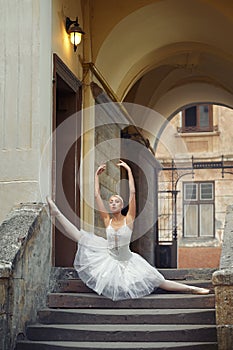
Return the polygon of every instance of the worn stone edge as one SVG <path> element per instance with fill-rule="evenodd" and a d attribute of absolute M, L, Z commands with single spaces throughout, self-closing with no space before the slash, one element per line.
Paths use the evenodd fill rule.
<path fill-rule="evenodd" d="M 12 261 L 13 262 L 5 261 L 0 261 L 0 279 L 8 278 L 12 276 L 14 266 L 20 254 L 22 254 L 25 248 L 27 243 L 31 238 L 33 234 L 35 227 L 40 225 L 41 221 L 40 218 L 42 213 L 45 209 L 48 206 L 44 203 L 21 203 L 21 204 L 14 206 L 7 216 L 5 220 L 3 221 L 1 225 L 6 223 L 9 220 L 15 215 L 16 215 L 20 212 L 29 213 L 35 213 L 35 217 L 33 218 L 31 223 L 29 227 L 28 228 L 27 234 L 23 238 L 18 248 Z"/>
<path fill-rule="evenodd" d="M 230 268 L 218 270 L 214 272 L 212 278 L 212 282 L 214 286 L 233 286 L 233 267 L 230 267 Z"/>

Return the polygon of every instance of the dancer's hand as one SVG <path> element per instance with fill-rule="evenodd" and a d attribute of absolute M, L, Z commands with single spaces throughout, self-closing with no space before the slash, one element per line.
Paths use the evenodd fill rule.
<path fill-rule="evenodd" d="M 100 165 L 96 171 L 96 174 L 97 176 L 104 172 L 106 169 L 106 164 L 104 163 Z"/>
<path fill-rule="evenodd" d="M 59 210 L 53 201 L 48 195 L 46 198 L 46 199 L 49 206 L 50 214 L 53 217 L 60 215 L 60 211 Z"/>
<path fill-rule="evenodd" d="M 121 166 L 127 170 L 128 171 L 132 170 L 131 169 L 128 164 L 121 160 L 120 160 L 118 164 L 117 162 L 117 166 L 121 167 L 119 166 Z"/>

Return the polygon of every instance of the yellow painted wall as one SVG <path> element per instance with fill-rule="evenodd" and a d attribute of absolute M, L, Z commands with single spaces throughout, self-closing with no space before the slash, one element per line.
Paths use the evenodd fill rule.
<path fill-rule="evenodd" d="M 79 59 L 79 55 L 82 60 L 83 54 L 83 41 L 79 45 L 76 52 L 74 52 L 72 44 L 70 43 L 69 36 L 65 29 L 65 23 L 66 17 L 70 17 L 71 20 L 75 20 L 76 17 L 78 17 L 78 22 L 83 29 L 83 15 L 81 7 L 81 2 L 78 0 L 53 0 L 52 3 L 52 52 L 57 54 L 73 73 L 81 80 L 82 78 L 82 68 Z"/>

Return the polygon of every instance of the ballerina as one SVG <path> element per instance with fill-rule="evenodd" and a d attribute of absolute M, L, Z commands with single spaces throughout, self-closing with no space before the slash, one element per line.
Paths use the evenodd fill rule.
<path fill-rule="evenodd" d="M 100 295 L 107 297 L 113 300 L 119 300 L 142 297 L 150 294 L 158 287 L 167 291 L 186 292 L 194 294 L 208 294 L 209 290 L 165 279 L 163 275 L 154 267 L 138 254 L 131 251 L 129 247 L 131 237 L 136 213 L 135 185 L 131 169 L 128 164 L 120 160 L 117 165 L 126 169 L 128 174 L 129 188 L 129 202 L 128 211 L 126 216 L 121 214 L 124 204 L 122 197 L 117 194 L 112 195 L 109 200 L 109 208 L 111 216 L 105 206 L 100 194 L 99 175 L 104 172 L 106 168 L 105 164 L 100 165 L 95 174 L 95 197 L 99 212 L 105 226 L 107 239 L 98 236 L 93 233 L 80 230 L 67 219 L 60 211 L 52 200 L 48 196 L 47 199 L 51 216 L 55 217 L 64 228 L 64 234 L 69 238 L 78 243 L 78 247 L 74 262 L 74 267 L 82 281 L 90 288 Z"/>

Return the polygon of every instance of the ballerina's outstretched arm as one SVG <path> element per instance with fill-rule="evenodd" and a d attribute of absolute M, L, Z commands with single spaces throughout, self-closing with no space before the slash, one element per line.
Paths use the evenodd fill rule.
<path fill-rule="evenodd" d="M 117 165 L 121 167 L 125 168 L 128 174 L 129 188 L 129 207 L 128 212 L 126 217 L 127 219 L 127 223 L 129 226 L 133 226 L 133 223 L 135 219 L 136 213 L 136 206 L 135 189 L 135 185 L 134 178 L 130 166 L 122 160 L 121 159 Z"/>
<path fill-rule="evenodd" d="M 106 164 L 101 164 L 96 171 L 95 176 L 95 197 L 99 212 L 100 212 L 100 215 L 106 227 L 108 226 L 110 219 L 109 213 L 108 213 L 101 197 L 100 190 L 99 179 L 99 175 L 105 171 L 106 169 Z"/>
<path fill-rule="evenodd" d="M 52 200 L 50 197 L 46 197 L 47 202 L 49 206 L 50 212 L 51 217 L 55 217 L 62 226 L 64 229 L 63 234 L 72 240 L 76 242 L 80 239 L 81 235 L 80 230 L 67 219 L 60 211 L 56 205 Z"/>

